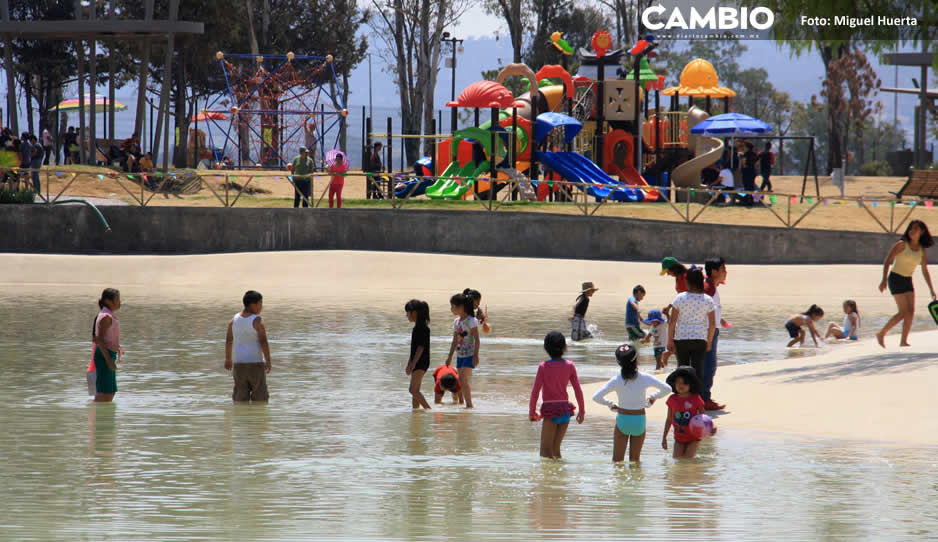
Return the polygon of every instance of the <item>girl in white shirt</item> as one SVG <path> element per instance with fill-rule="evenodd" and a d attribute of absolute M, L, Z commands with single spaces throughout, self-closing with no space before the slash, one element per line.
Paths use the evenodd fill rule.
<path fill-rule="evenodd" d="M 621 368 L 620 374 L 609 380 L 592 398 L 595 402 L 609 407 L 613 412 L 617 412 L 616 425 L 614 432 L 613 462 L 623 462 L 627 446 L 629 453 L 629 462 L 638 462 L 646 434 L 645 408 L 652 405 L 656 400 L 671 393 L 672 389 L 669 385 L 648 374 L 639 372 L 637 368 L 637 352 L 630 344 L 622 344 L 616 351 L 617 362 Z M 618 404 L 604 399 L 613 390 L 617 392 Z M 646 398 L 646 390 L 653 387 L 659 389 L 658 393 Z"/>

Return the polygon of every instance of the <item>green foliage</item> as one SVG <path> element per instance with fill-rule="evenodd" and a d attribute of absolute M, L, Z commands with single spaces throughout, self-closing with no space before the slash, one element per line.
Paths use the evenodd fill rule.
<path fill-rule="evenodd" d="M 666 76 L 666 86 L 678 86 L 681 72 L 688 63 L 696 58 L 701 58 L 711 63 L 714 67 L 718 76 L 720 85 L 737 91 L 740 83 L 740 68 L 736 59 L 746 52 L 748 48 L 737 40 L 693 40 L 686 42 L 687 46 L 679 49 L 673 42 L 663 44 L 659 58 L 665 58 Z"/>
<path fill-rule="evenodd" d="M 589 42 L 592 36 L 597 30 L 610 28 L 613 22 L 607 17 L 607 13 L 593 6 L 547 0 L 530 0 L 535 23 L 533 36 L 526 36 L 527 44 L 524 53 L 524 62 L 536 71 L 545 64 L 560 64 L 559 53 L 550 41 L 550 35 L 555 31 L 563 32 L 565 40 L 575 49 L 582 47 L 589 48 Z"/>
<path fill-rule="evenodd" d="M 31 204 L 35 202 L 35 192 L 31 189 L 27 188 L 23 188 L 19 190 L 13 190 L 7 187 L 0 188 L 0 204 Z"/>
<path fill-rule="evenodd" d="M 891 176 L 891 169 L 888 163 L 884 160 L 874 160 L 865 163 L 860 166 L 859 171 L 860 175 L 865 176 Z"/>

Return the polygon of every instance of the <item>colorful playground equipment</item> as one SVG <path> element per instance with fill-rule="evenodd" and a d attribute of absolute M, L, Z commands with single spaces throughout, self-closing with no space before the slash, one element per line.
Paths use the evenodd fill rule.
<path fill-rule="evenodd" d="M 578 49 L 581 62 L 579 74 L 573 75 L 560 65 L 545 65 L 536 72 L 524 64 L 512 64 L 504 68 L 493 81 L 479 81 L 466 87 L 448 107 L 474 108 L 475 125 L 458 131 L 450 138 L 437 142 L 433 159 L 425 158 L 422 167 L 415 167 L 416 180 L 397 184 L 397 195 L 420 195 L 436 199 L 465 198 L 472 190 L 479 199 L 491 198 L 511 180 L 530 178 L 540 200 L 557 191 L 579 190 L 597 199 L 623 202 L 660 201 L 668 197 L 667 186 L 688 187 L 700 186 L 702 170 L 720 159 L 725 145 L 719 138 L 692 134 L 690 130 L 710 117 L 705 109 L 692 105 L 695 98 L 707 98 L 707 111 L 712 98 L 722 99 L 728 109 L 728 99 L 736 92 L 721 86 L 714 67 L 704 59 L 694 59 L 683 68 L 679 86 L 664 89 L 664 76 L 656 74 L 648 62 L 657 46 L 652 35 L 638 41 L 631 50 L 610 50 L 611 38 L 598 31 L 592 41 L 593 51 Z M 624 54 L 632 54 L 634 68 L 606 79 L 604 66 L 611 72 Z M 502 83 L 514 75 L 528 81 L 525 90 L 515 97 Z M 575 50 L 555 32 L 550 41 L 564 59 Z M 660 95 L 671 96 L 671 111 L 665 111 L 658 104 Z M 491 120 L 479 123 L 481 109 L 490 109 Z M 679 110 L 681 96 L 690 99 L 687 112 Z M 553 182 L 564 179 L 572 184 Z"/>

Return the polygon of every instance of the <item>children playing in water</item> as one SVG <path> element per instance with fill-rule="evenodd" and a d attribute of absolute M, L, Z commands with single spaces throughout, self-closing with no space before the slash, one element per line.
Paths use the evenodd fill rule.
<path fill-rule="evenodd" d="M 668 412 L 663 433 L 662 442 L 663 449 L 668 450 L 668 434 L 673 425 L 674 431 L 673 456 L 676 459 L 683 458 L 692 458 L 696 455 L 700 440 L 691 433 L 689 428 L 690 420 L 696 415 L 705 413 L 704 402 L 699 394 L 702 386 L 695 371 L 690 367 L 680 367 L 669 375 L 666 381 L 675 392 L 667 399 Z M 716 434 L 716 426 L 711 432 Z"/>
<path fill-rule="evenodd" d="M 224 368 L 232 371 L 234 382 L 232 396 L 234 402 L 266 402 L 270 399 L 265 375 L 271 371 L 271 358 L 265 325 L 260 315 L 263 308 L 263 297 L 258 291 L 248 290 L 243 297 L 243 310 L 235 315 L 228 325 L 226 336 L 225 361 Z"/>
<path fill-rule="evenodd" d="M 435 383 L 434 389 L 435 399 L 435 404 L 441 404 L 446 391 L 450 391 L 453 395 L 455 403 L 463 404 L 463 399 L 457 371 L 452 367 L 447 365 L 443 365 L 434 370 L 433 376 Z"/>
<path fill-rule="evenodd" d="M 472 300 L 476 318 L 481 326 L 483 332 L 487 334 L 491 332 L 491 328 L 488 317 L 487 311 L 480 308 L 482 296 L 478 290 L 467 288 L 463 290 L 463 294 L 469 296 Z"/>
<path fill-rule="evenodd" d="M 561 459 L 560 447 L 575 409 L 568 399 L 567 389 L 568 383 L 573 387 L 578 409 L 576 416 L 577 423 L 583 423 L 585 415 L 584 396 L 579 383 L 575 366 L 572 362 L 563 358 L 566 348 L 565 338 L 561 332 L 553 331 L 545 336 L 544 347 L 550 359 L 539 364 L 529 401 L 529 419 L 534 422 L 543 419 L 540 448 L 540 456 L 544 458 Z M 541 414 L 535 413 L 539 394 L 542 395 Z"/>
<path fill-rule="evenodd" d="M 858 340 L 858 333 L 860 325 L 859 315 L 856 302 L 853 300 L 846 300 L 843 304 L 843 308 L 845 315 L 843 325 L 839 326 L 835 323 L 830 323 L 824 338 L 833 337 L 836 339 Z"/>
<path fill-rule="evenodd" d="M 632 295 L 628 300 L 625 315 L 625 323 L 628 341 L 635 341 L 643 338 L 645 335 L 640 326 L 641 315 L 638 304 L 645 296 L 645 290 L 642 285 L 638 285 L 633 288 Z"/>
<path fill-rule="evenodd" d="M 639 372 L 637 368 L 637 350 L 627 343 L 616 348 L 615 356 L 621 371 L 592 396 L 593 401 L 608 407 L 617 413 L 613 444 L 613 462 L 622 462 L 628 447 L 629 461 L 638 463 L 646 434 L 645 408 L 652 405 L 655 401 L 671 392 L 671 386 L 647 374 Z M 617 393 L 617 403 L 613 403 L 604 397 L 613 391 Z M 646 390 L 653 387 L 659 390 L 656 394 L 646 398 Z"/>
<path fill-rule="evenodd" d="M 569 318 L 572 322 L 572 327 L 571 340 L 576 341 L 592 338 L 592 335 L 587 328 L 585 320 L 585 316 L 589 306 L 590 298 L 599 289 L 594 286 L 593 282 L 583 282 L 581 286 L 581 291 L 577 298 Z"/>
<path fill-rule="evenodd" d="M 459 293 L 452 296 L 450 300 L 451 311 L 456 317 L 453 324 L 454 332 L 450 350 L 445 365 L 450 366 L 454 351 L 457 356 L 456 364 L 466 408 L 473 408 L 471 392 L 471 380 L 472 370 L 478 366 L 480 344 L 478 326 L 478 321 L 473 315 L 474 307 L 471 297 Z"/>
<path fill-rule="evenodd" d="M 785 327 L 792 339 L 786 346 L 791 347 L 798 343 L 803 346 L 805 338 L 805 332 L 802 326 L 807 326 L 816 347 L 818 346 L 818 337 L 820 336 L 813 323 L 823 318 L 824 310 L 813 303 L 805 313 L 792 315 L 785 324 Z"/>
<path fill-rule="evenodd" d="M 93 326 L 92 341 L 94 346 L 92 359 L 95 369 L 95 391 L 94 402 L 111 402 L 117 391 L 116 375 L 117 367 L 116 363 L 122 358 L 123 350 L 120 345 L 120 330 L 119 323 L 114 313 L 120 309 L 121 303 L 119 290 L 112 288 L 104 289 L 98 302 L 100 313 L 96 316 Z"/>
<path fill-rule="evenodd" d="M 404 373 L 410 376 L 409 392 L 412 397 L 412 408 L 417 409 L 421 407 L 427 410 L 431 408 L 420 390 L 422 379 L 429 366 L 430 332 L 428 325 L 430 320 L 428 304 L 424 301 L 412 299 L 405 304 L 404 310 L 409 321 L 415 324 L 412 331 L 410 356 Z"/>
<path fill-rule="evenodd" d="M 667 349 L 668 339 L 668 329 L 667 322 L 660 310 L 654 309 L 649 311 L 647 318 L 643 320 L 644 323 L 651 326 L 648 332 L 642 340 L 643 343 L 648 343 L 653 339 L 653 348 L 656 364 L 656 370 L 660 370 L 667 366 L 668 360 L 672 353 Z"/>

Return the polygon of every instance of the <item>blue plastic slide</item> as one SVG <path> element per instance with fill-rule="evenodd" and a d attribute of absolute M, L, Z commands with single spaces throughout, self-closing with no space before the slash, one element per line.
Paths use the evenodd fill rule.
<path fill-rule="evenodd" d="M 612 178 L 594 163 L 581 154 L 573 152 L 535 152 L 535 159 L 562 176 L 567 180 L 573 182 L 586 183 L 586 186 L 577 185 L 581 190 L 585 189 L 589 195 L 600 199 L 607 198 L 613 201 L 621 201 L 638 202 L 643 201 L 644 195 L 641 190 L 630 188 L 625 188 L 626 184 Z M 597 185 L 619 185 L 622 187 L 606 187 Z"/>

